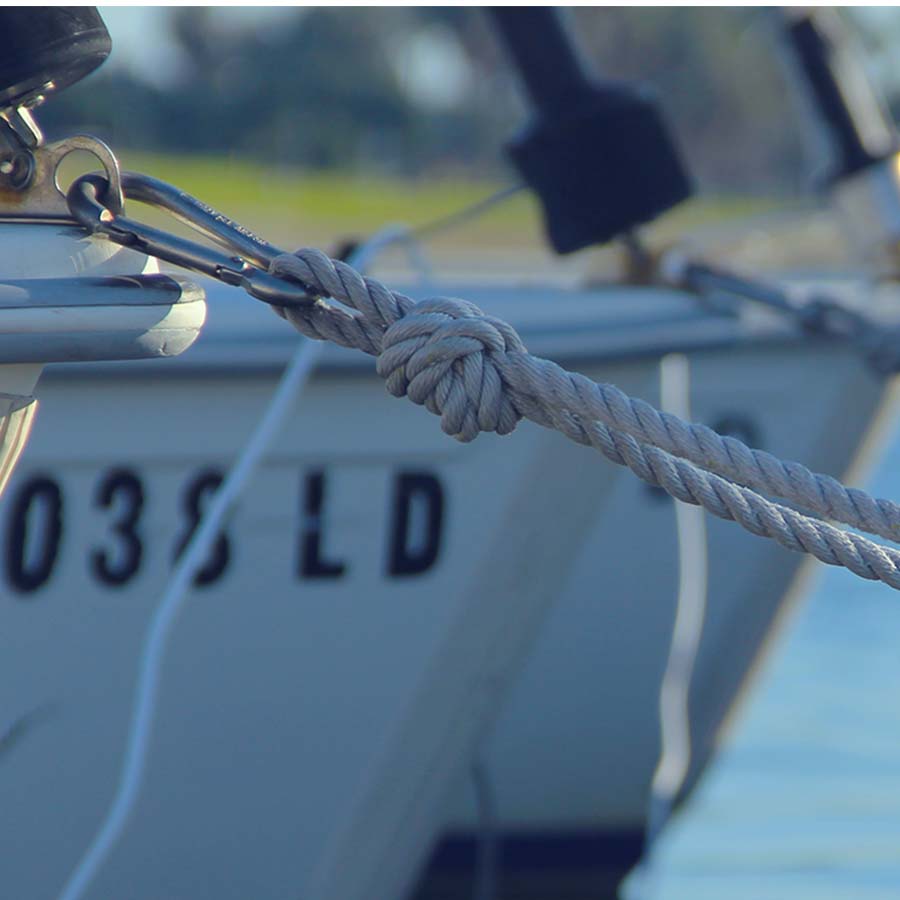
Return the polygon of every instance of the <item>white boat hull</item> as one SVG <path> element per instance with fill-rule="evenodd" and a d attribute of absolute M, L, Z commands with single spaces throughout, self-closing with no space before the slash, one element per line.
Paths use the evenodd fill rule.
<path fill-rule="evenodd" d="M 445 827 L 465 842 L 478 830 L 466 780 L 470 761 L 483 757 L 496 795 L 499 826 L 505 835 L 639 835 L 658 747 L 657 696 L 673 618 L 677 574 L 672 505 L 626 471 L 552 433 L 525 423 L 512 437 L 483 436 L 472 446 L 455 445 L 423 410 L 389 397 L 371 370 L 328 365 L 309 389 L 229 522 L 175 628 L 168 648 L 145 780 L 129 826 L 86 896 L 93 898 L 397 898 L 407 890 Z M 28 451 L 0 506 L 3 594 L 0 604 L 0 784 L 4 890 L 23 899 L 55 897 L 101 823 L 115 791 L 126 742 L 141 644 L 174 558 L 220 475 L 246 440 L 276 381 L 270 366 L 216 367 L 200 357 L 195 368 L 122 368 L 115 377 L 62 369 L 40 386 L 42 410 Z M 799 345 L 779 339 L 679 348 L 692 358 L 694 416 L 826 472 L 843 472 L 875 415 L 883 387 L 851 352 L 832 345 Z M 710 608 L 692 697 L 695 776 L 709 757 L 717 734 L 802 559 L 725 522 L 710 526 Z M 580 371 L 657 403 L 659 352 L 581 354 Z"/>

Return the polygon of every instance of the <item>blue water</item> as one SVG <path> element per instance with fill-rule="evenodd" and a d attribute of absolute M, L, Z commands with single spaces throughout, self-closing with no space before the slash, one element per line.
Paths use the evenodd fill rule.
<path fill-rule="evenodd" d="M 900 592 L 861 580 L 845 572 L 823 567 L 810 596 L 780 637 L 716 761 L 688 805 L 670 825 L 658 844 L 654 897 L 658 900 L 867 900 L 900 899 Z M 900 500 L 900 434 L 867 487 L 879 496 Z"/>

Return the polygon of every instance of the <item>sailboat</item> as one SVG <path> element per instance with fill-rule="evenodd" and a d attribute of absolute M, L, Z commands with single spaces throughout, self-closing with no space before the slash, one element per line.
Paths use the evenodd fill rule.
<path fill-rule="evenodd" d="M 305 900 L 468 896 L 470 869 L 488 841 L 497 848 L 496 873 L 516 896 L 576 896 L 589 889 L 610 892 L 643 852 L 649 789 L 660 750 L 658 700 L 675 614 L 679 561 L 673 501 L 558 435 L 524 423 L 511 438 L 484 434 L 472 445 L 454 444 L 419 409 L 388 397 L 369 359 L 329 345 L 280 434 L 199 567 L 167 644 L 144 770 L 126 824 L 80 896 L 94 898 L 228 898 L 300 896 Z M 127 348 L 47 366 L 39 385 L 41 413 L 0 504 L 0 770 L 2 882 L 10 897 L 55 897 L 86 852 L 115 799 L 134 715 L 138 666 L 148 627 L 173 569 L 295 351 L 298 336 L 267 308 L 215 280 L 152 275 L 155 261 L 88 236 L 75 224 L 2 224 L 0 273 L 28 284 L 30 307 L 58 288 L 75 304 L 109 290 L 128 312 L 127 290 L 164 292 L 175 327 L 145 327 L 155 340 L 128 333 Z M 786 317 L 738 304 L 728 312 L 674 286 L 614 285 L 580 289 L 440 285 L 440 294 L 461 295 L 515 326 L 530 350 L 659 406 L 676 357 L 693 419 L 836 477 L 866 462 L 893 408 L 889 379 L 850 343 L 811 336 Z M 691 760 L 680 798 L 696 783 L 804 568 L 803 558 L 718 521 L 708 523 L 708 609 L 690 688 Z M 558 183 L 545 198 L 552 239 L 568 249 L 592 229 L 621 231 L 621 222 L 566 219 Z M 108 254 L 80 272 L 64 250 L 60 271 L 46 271 L 48 240 Z M 526 72 L 534 33 L 517 10 L 499 23 Z M 533 166 L 541 129 L 526 135 L 517 152 L 536 182 L 545 176 Z M 683 192 L 672 157 L 668 198 L 657 192 L 643 199 L 665 207 Z M 841 288 L 858 295 L 871 289 L 862 279 Z M 643 221 L 658 209 L 628 212 Z"/>

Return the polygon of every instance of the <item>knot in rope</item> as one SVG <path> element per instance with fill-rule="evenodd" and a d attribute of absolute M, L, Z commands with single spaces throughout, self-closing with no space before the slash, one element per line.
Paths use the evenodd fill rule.
<path fill-rule="evenodd" d="M 735 520 L 752 533 L 769 537 L 790 549 L 809 553 L 827 564 L 844 566 L 862 577 L 880 580 L 900 590 L 900 552 L 766 498 L 780 497 L 813 514 L 896 540 L 900 537 L 900 505 L 842 485 L 834 479 L 744 445 L 703 425 L 686 423 L 608 385 L 595 383 L 552 362 L 529 355 L 514 328 L 466 301 L 442 298 L 419 303 L 315 249 L 305 249 L 273 259 L 270 270 L 279 277 L 301 282 L 319 300 L 308 305 L 282 308 L 279 312 L 303 334 L 371 354 L 392 395 L 408 397 L 441 417 L 444 431 L 462 441 L 471 441 L 481 431 L 512 432 L 521 417 L 559 430 L 578 443 L 591 445 L 617 464 L 625 464 L 649 484 L 658 485 L 683 502 L 698 504 L 720 518 Z M 859 338 L 870 338 L 864 326 L 857 335 L 855 313 L 842 324 Z"/>
<path fill-rule="evenodd" d="M 407 397 L 440 417 L 443 431 L 463 442 L 470 442 L 483 430 L 505 435 L 513 431 L 521 417 L 499 372 L 512 355 L 529 355 L 515 328 L 499 319 L 484 314 L 476 305 L 460 299 L 442 298 L 416 302 L 315 249 L 304 248 L 295 253 L 280 255 L 273 260 L 269 270 L 279 277 L 300 282 L 320 297 L 332 298 L 354 313 L 321 304 L 281 310 L 281 314 L 306 336 L 360 349 L 377 357 L 377 372 L 385 379 L 390 394 Z"/>
<path fill-rule="evenodd" d="M 460 299 L 440 298 L 417 302 L 385 330 L 376 366 L 391 395 L 405 396 L 440 417 L 443 431 L 463 442 L 471 442 L 481 431 L 492 431 L 502 435 L 513 431 L 521 416 L 505 388 L 499 369 L 508 353 L 528 353 L 515 329 L 503 321 L 486 315 L 474 304 Z"/>

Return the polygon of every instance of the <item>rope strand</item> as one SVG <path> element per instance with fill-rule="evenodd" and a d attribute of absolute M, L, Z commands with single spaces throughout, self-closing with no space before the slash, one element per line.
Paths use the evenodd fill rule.
<path fill-rule="evenodd" d="M 600 384 L 529 353 L 513 328 L 466 301 L 443 298 L 418 303 L 312 248 L 276 257 L 270 271 L 277 276 L 304 284 L 320 297 L 338 301 L 350 310 L 320 300 L 310 308 L 283 309 L 278 312 L 306 336 L 359 349 L 377 357 L 376 368 L 393 396 L 407 396 L 441 418 L 442 430 L 462 441 L 469 442 L 484 430 L 508 435 L 522 417 L 560 431 L 575 442 L 592 447 L 678 499 L 705 508 L 715 516 L 735 521 L 752 533 L 770 538 L 786 547 L 900 589 L 900 553 L 761 496 L 765 494 L 794 504 L 807 512 L 894 540 L 900 539 L 900 505 L 842 485 L 836 480 L 719 434 L 704 425 L 687 423 L 607 384 Z"/>

